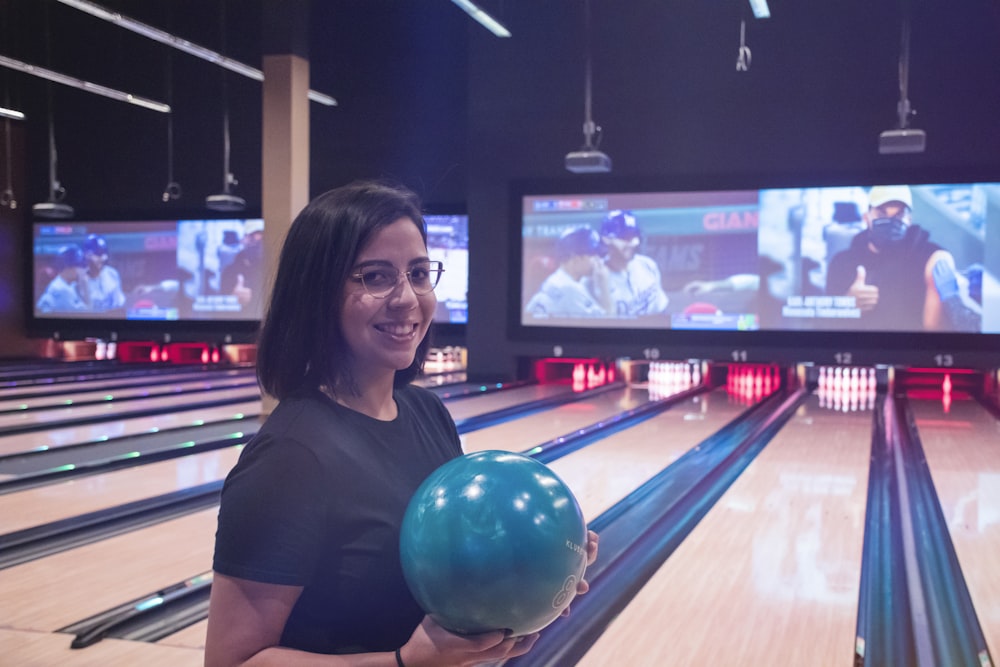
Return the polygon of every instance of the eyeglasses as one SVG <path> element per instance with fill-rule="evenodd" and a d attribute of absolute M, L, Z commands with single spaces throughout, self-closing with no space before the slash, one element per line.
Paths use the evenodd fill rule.
<path fill-rule="evenodd" d="M 376 298 L 386 298 L 394 291 L 399 284 L 402 276 L 406 276 L 415 294 L 420 295 L 425 295 L 433 291 L 445 269 L 441 261 L 429 261 L 414 265 L 408 271 L 402 272 L 394 267 L 387 265 L 381 265 L 366 267 L 351 276 L 354 280 L 361 282 L 367 293 Z"/>

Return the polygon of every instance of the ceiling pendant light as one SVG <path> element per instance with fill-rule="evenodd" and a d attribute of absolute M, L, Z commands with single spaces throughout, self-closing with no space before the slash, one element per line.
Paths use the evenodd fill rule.
<path fill-rule="evenodd" d="M 230 212 L 242 211 L 247 205 L 243 198 L 231 193 L 230 188 L 238 185 L 238 181 L 230 169 L 230 139 L 228 93 L 226 77 L 227 73 L 222 71 L 222 98 L 224 111 L 223 118 L 224 150 L 223 192 L 206 197 L 206 207 L 212 210 Z M 225 35 L 226 31 L 225 16 L 225 0 L 221 0 L 221 20 L 223 52 L 225 48 Z"/>
<path fill-rule="evenodd" d="M 74 217 L 76 211 L 70 206 L 62 201 L 65 197 L 66 191 L 57 178 L 57 154 L 53 121 L 51 84 L 47 84 L 48 88 L 49 106 L 48 131 L 49 139 L 49 196 L 47 201 L 34 204 L 32 210 L 35 217 L 49 219 L 66 219 Z"/>
<path fill-rule="evenodd" d="M 569 171 L 575 173 L 606 173 L 611 171 L 612 163 L 610 157 L 598 149 L 600 138 L 601 128 L 595 124 L 592 117 L 591 46 L 590 34 L 591 30 L 590 9 L 589 0 L 584 0 L 585 25 L 585 117 L 583 127 L 585 141 L 580 150 L 568 153 L 565 157 L 565 168 Z M 594 142 L 594 135 L 598 135 L 598 142 Z"/>
<path fill-rule="evenodd" d="M 926 134 L 923 130 L 909 127 L 910 118 L 917 113 L 912 110 L 908 94 L 910 36 L 910 8 L 908 3 L 903 4 L 902 34 L 898 69 L 900 98 L 897 104 L 898 124 L 897 128 L 884 131 L 879 135 L 879 154 L 915 153 L 924 152 L 926 145 Z"/>
<path fill-rule="evenodd" d="M 66 191 L 59 181 L 57 174 L 57 154 L 55 138 L 53 112 L 53 95 L 52 82 L 46 83 L 48 115 L 49 165 L 49 193 L 47 201 L 33 204 L 32 211 L 35 217 L 47 219 L 66 219 L 74 217 L 75 213 L 74 209 L 63 201 Z M 47 58 L 51 62 L 51 31 L 48 16 L 48 11 L 46 7 L 45 18 L 45 31 Z"/>
<path fill-rule="evenodd" d="M 166 203 L 179 199 L 183 193 L 180 185 L 174 178 L 173 165 L 174 161 L 173 120 L 173 113 L 167 116 L 166 136 L 167 170 L 167 183 L 162 194 L 162 201 Z M 165 66 L 166 92 L 168 103 L 173 104 L 173 88 L 172 81 L 173 77 L 172 60 L 172 54 L 168 52 Z"/>
<path fill-rule="evenodd" d="M 2 192 L 0 192 L 0 206 L 13 210 L 17 209 L 18 203 L 15 197 L 13 182 L 13 177 L 11 127 L 10 128 L 11 119 L 5 117 L 4 123 L 5 159 L 5 186 Z"/>

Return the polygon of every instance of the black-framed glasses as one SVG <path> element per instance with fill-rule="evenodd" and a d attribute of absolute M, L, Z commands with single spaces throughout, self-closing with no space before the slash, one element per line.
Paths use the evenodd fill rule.
<path fill-rule="evenodd" d="M 418 295 L 425 295 L 433 291 L 445 269 L 441 261 L 427 261 L 412 265 L 410 269 L 404 272 L 390 265 L 377 264 L 363 267 L 351 276 L 355 280 L 361 282 L 367 293 L 376 298 L 386 298 L 395 290 L 403 276 L 407 278 L 414 292 Z"/>

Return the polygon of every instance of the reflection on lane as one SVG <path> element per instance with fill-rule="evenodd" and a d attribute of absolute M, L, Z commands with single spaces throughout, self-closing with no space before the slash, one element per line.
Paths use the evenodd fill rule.
<path fill-rule="evenodd" d="M 953 545 L 990 653 L 995 657 L 1000 655 L 1000 568 L 996 565 L 1000 550 L 1000 422 L 974 400 L 950 397 L 950 401 L 934 400 L 910 400 L 920 439 Z"/>
<path fill-rule="evenodd" d="M 744 665 L 784 664 L 801 665 L 851 664 L 853 653 L 871 440 L 871 412 L 865 411 L 845 412 L 821 406 L 814 395 L 804 403 L 653 576 L 578 664 L 587 667 L 611 664 Z"/>

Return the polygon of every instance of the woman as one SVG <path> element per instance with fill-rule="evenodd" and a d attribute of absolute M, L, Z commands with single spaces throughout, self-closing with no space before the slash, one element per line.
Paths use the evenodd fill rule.
<path fill-rule="evenodd" d="M 528 652 L 538 635 L 514 639 L 499 631 L 472 636 L 452 635 L 423 614 L 406 587 L 399 559 L 399 532 L 405 508 L 414 491 L 430 472 L 462 452 L 454 422 L 436 395 L 410 384 L 418 373 L 429 343 L 426 336 L 437 304 L 433 291 L 443 267 L 427 258 L 425 227 L 416 195 L 407 190 L 376 183 L 357 183 L 328 192 L 311 202 L 293 222 L 285 242 L 258 350 L 258 376 L 263 389 L 280 400 L 276 409 L 244 451 L 224 485 L 217 536 L 206 652 L 206 665 L 362 665 L 394 667 L 461 666 L 501 660 Z M 587 546 L 592 560 L 596 554 L 596 535 Z"/>

